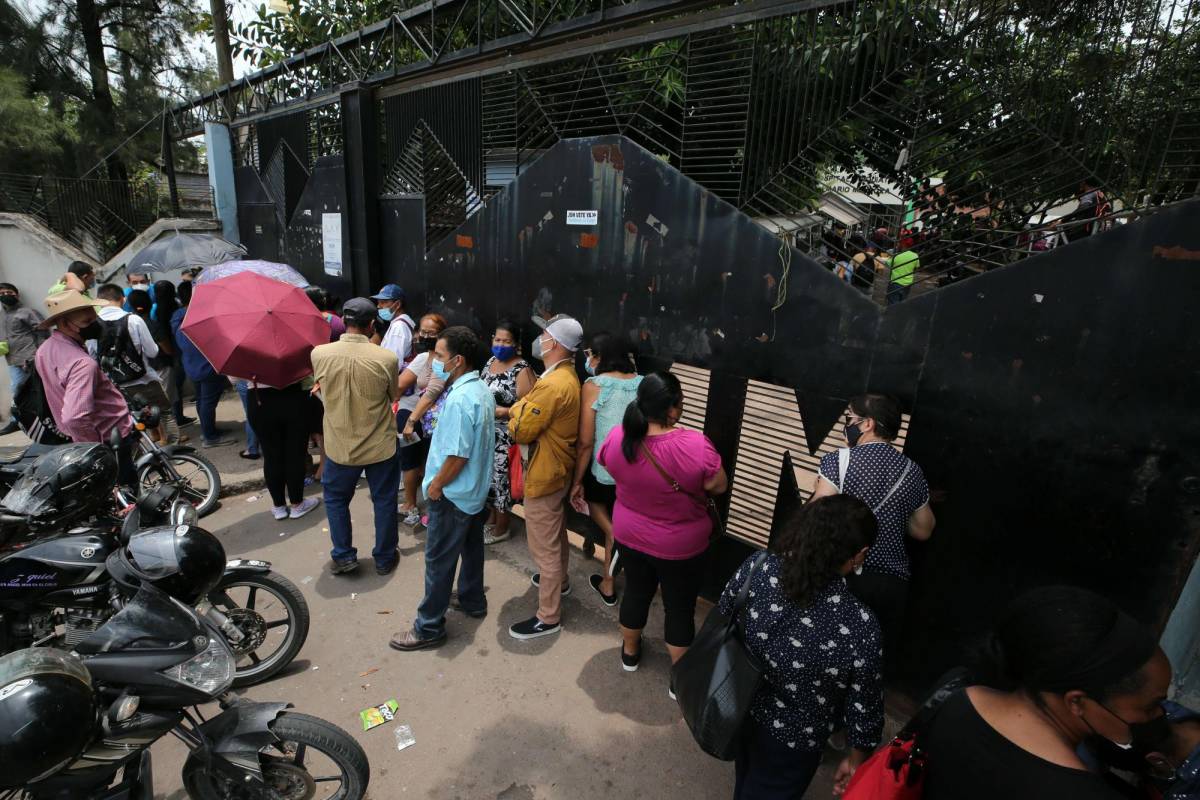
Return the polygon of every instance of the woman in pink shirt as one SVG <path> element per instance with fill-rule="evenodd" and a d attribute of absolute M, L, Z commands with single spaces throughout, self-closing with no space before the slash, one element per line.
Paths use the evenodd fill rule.
<path fill-rule="evenodd" d="M 728 483 L 721 460 L 710 440 L 701 433 L 677 427 L 684 406 L 680 381 L 670 372 L 657 372 L 646 376 L 638 388 L 636 400 L 628 405 L 622 424 L 611 431 L 601 446 L 596 460 L 613 476 L 617 488 L 612 528 L 619 562 L 627 577 L 619 615 L 623 640 L 622 665 L 626 671 L 636 671 L 640 660 L 642 633 L 655 592 L 661 587 L 665 617 L 665 639 L 673 664 L 686 652 L 694 636 L 694 613 L 712 528 L 705 497 L 725 493 Z"/>

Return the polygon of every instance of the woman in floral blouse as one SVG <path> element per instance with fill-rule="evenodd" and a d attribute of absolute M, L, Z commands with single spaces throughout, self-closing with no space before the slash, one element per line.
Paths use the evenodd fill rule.
<path fill-rule="evenodd" d="M 735 800 L 800 799 L 819 767 L 824 742 L 843 723 L 852 752 L 839 766 L 834 783 L 843 790 L 854 770 L 871 754 L 881 739 L 883 720 L 880 629 L 874 615 L 847 590 L 845 576 L 862 565 L 878 531 L 872 509 L 852 495 L 834 495 L 804 505 L 775 536 L 769 554 L 754 573 L 742 621 L 748 648 L 762 659 L 765 678 L 755 698 L 736 760 Z M 718 604 L 728 615 L 754 555 L 732 577 Z"/>

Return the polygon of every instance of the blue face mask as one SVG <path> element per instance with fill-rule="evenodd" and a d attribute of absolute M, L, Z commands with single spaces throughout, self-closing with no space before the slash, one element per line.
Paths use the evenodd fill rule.
<path fill-rule="evenodd" d="M 445 363 L 439 360 L 434 360 L 431 365 L 431 369 L 433 376 L 442 381 L 448 381 L 452 374 L 446 370 Z"/>
<path fill-rule="evenodd" d="M 394 311 L 390 308 L 380 308 L 378 311 L 378 316 L 384 321 L 391 322 L 394 316 Z"/>
<path fill-rule="evenodd" d="M 591 363 L 591 359 L 585 359 L 585 370 L 589 376 L 596 376 L 596 367 Z"/>
<path fill-rule="evenodd" d="M 491 350 L 494 357 L 500 361 L 506 361 L 514 357 L 516 353 L 516 349 L 515 346 L 493 346 Z"/>

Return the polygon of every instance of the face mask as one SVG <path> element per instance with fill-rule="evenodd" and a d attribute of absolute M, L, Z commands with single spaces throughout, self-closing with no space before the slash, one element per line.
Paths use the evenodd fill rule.
<path fill-rule="evenodd" d="M 500 361 L 506 361 L 514 357 L 516 353 L 516 347 L 511 345 L 505 346 L 494 345 L 492 348 L 492 353 L 495 358 Z"/>
<path fill-rule="evenodd" d="M 103 328 L 98 320 L 93 320 L 92 322 L 78 330 L 80 337 L 84 340 L 96 340 L 100 338 L 103 332 Z"/>
<path fill-rule="evenodd" d="M 585 359 L 585 370 L 589 376 L 596 376 L 596 367 L 592 365 L 591 359 Z"/>
<path fill-rule="evenodd" d="M 432 351 L 436 345 L 436 337 L 428 337 L 422 336 L 417 338 L 414 344 L 414 350 L 419 353 Z"/>
<path fill-rule="evenodd" d="M 390 322 L 394 316 L 394 311 L 390 308 L 380 308 L 378 311 L 379 318 L 386 322 Z"/>
<path fill-rule="evenodd" d="M 1170 724 L 1165 713 L 1152 720 L 1146 722 L 1130 723 L 1103 704 L 1095 701 L 1110 715 L 1125 724 L 1130 732 L 1130 741 L 1126 743 L 1116 742 L 1098 733 L 1084 717 L 1084 722 L 1101 741 L 1101 749 L 1111 753 L 1107 745 L 1128 757 L 1132 756 L 1145 767 L 1144 756 L 1161 748 L 1173 736 Z"/>
<path fill-rule="evenodd" d="M 1131 740 L 1129 744 L 1120 744 L 1098 734 L 1094 736 L 1089 745 L 1099 759 L 1108 766 L 1130 772 L 1145 773 L 1152 768 L 1147 756 L 1152 753 L 1160 753 L 1170 740 L 1172 733 L 1166 714 L 1146 723 L 1126 723 L 1131 733 Z"/>
<path fill-rule="evenodd" d="M 540 337 L 534 340 L 532 348 L 531 355 L 534 359 L 543 360 L 544 358 L 542 342 Z"/>
<path fill-rule="evenodd" d="M 447 371 L 445 363 L 439 360 L 434 360 L 431 367 L 432 373 L 437 379 L 444 381 L 450 380 L 451 372 Z"/>
<path fill-rule="evenodd" d="M 16 306 L 19 301 L 18 297 L 14 295 L 5 295 L 0 297 L 0 302 L 4 307 L 11 308 Z"/>
<path fill-rule="evenodd" d="M 845 434 L 847 442 L 851 447 L 856 446 L 862 434 L 859 423 L 852 425 L 847 425 L 845 428 Z"/>

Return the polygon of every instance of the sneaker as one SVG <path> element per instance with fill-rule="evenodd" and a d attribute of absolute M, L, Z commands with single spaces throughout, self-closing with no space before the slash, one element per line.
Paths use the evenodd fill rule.
<path fill-rule="evenodd" d="M 304 499 L 300 504 L 291 506 L 288 516 L 292 519 L 297 519 L 304 516 L 318 506 L 320 502 L 320 498 L 314 497 Z"/>
<path fill-rule="evenodd" d="M 288 518 L 289 514 L 287 506 L 272 506 L 271 510 L 275 520 L 282 520 Z"/>
<path fill-rule="evenodd" d="M 607 595 L 602 591 L 601 587 L 603 579 L 600 574 L 592 574 L 589 579 L 589 582 L 592 587 L 599 595 L 605 605 L 612 607 L 616 605 L 618 601 L 618 597 L 615 591 L 612 595 Z"/>
<path fill-rule="evenodd" d="M 497 535 L 493 526 L 485 525 L 483 539 L 483 545 L 493 545 L 507 540 L 511 538 L 511 529 L 506 529 L 504 533 Z"/>
<path fill-rule="evenodd" d="M 179 427 L 184 427 L 189 426 L 196 423 L 196 418 L 183 416 L 176 419 Z"/>
<path fill-rule="evenodd" d="M 637 672 L 640 662 L 641 650 L 636 654 L 631 655 L 625 652 L 623 643 L 621 649 L 621 661 L 623 669 L 628 672 Z"/>
<path fill-rule="evenodd" d="M 244 450 L 239 452 L 239 457 L 243 459 L 250 460 L 259 460 L 261 457 L 260 453 L 256 452 L 252 452 L 248 450 Z"/>
<path fill-rule="evenodd" d="M 403 521 L 404 524 L 410 527 L 415 527 L 422 522 L 420 511 L 415 507 L 405 512 L 399 512 L 405 514 Z"/>
<path fill-rule="evenodd" d="M 509 631 L 511 637 L 518 639 L 525 640 L 558 633 L 561 629 L 561 623 L 549 624 L 543 622 L 535 616 L 527 620 L 510 626 Z"/>
<path fill-rule="evenodd" d="M 0 435 L 7 435 L 16 432 L 20 429 L 16 419 L 11 419 L 3 428 L 0 428 Z"/>
<path fill-rule="evenodd" d="M 399 559 L 399 553 L 396 552 L 393 559 L 389 562 L 382 564 L 377 560 L 375 562 L 376 573 L 382 576 L 387 575 L 394 571 L 398 565 Z"/>
<path fill-rule="evenodd" d="M 565 581 L 560 593 L 562 597 L 568 596 L 571 592 L 571 586 L 568 581 Z M 534 587 L 540 588 L 540 573 L 534 573 L 531 577 L 531 582 Z"/>
<path fill-rule="evenodd" d="M 206 449 L 231 445 L 236 443 L 239 440 L 229 437 L 222 437 L 212 440 L 202 439 L 202 447 Z"/>
<path fill-rule="evenodd" d="M 333 560 L 330 567 L 331 574 L 338 575 L 349 573 L 357 570 L 359 565 L 356 558 L 341 560 Z"/>

